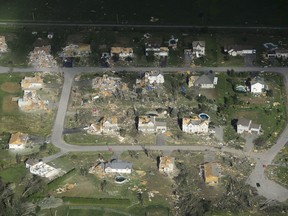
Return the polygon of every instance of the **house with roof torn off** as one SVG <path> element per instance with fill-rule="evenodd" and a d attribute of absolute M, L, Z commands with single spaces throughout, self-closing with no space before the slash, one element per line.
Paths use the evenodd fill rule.
<path fill-rule="evenodd" d="M 128 57 L 129 57 L 133 58 L 134 54 L 133 56 L 133 50 L 132 48 L 118 47 L 111 47 L 110 55 L 111 57 L 116 56 L 117 56 L 121 59 L 123 60 L 124 59 Z"/>
<path fill-rule="evenodd" d="M 210 123 L 210 119 L 205 119 L 198 116 L 193 116 L 192 118 L 188 117 L 184 117 L 182 120 L 182 131 L 186 133 L 192 134 L 203 133 L 208 133 L 209 123 Z"/>
<path fill-rule="evenodd" d="M 167 131 L 167 129 L 166 122 L 164 122 L 159 119 L 158 119 L 154 116 L 139 116 L 138 118 L 137 127 L 138 131 L 140 131 L 144 133 L 163 133 Z"/>
<path fill-rule="evenodd" d="M 26 78 L 22 79 L 21 83 L 21 87 L 24 91 L 25 90 L 39 89 L 43 88 L 44 85 L 43 80 L 41 77 L 42 76 L 37 75 L 34 77 L 24 77 Z"/>
<path fill-rule="evenodd" d="M 82 57 L 86 57 L 90 55 L 91 53 L 91 48 L 90 44 L 81 43 L 77 43 L 75 44 L 70 44 L 63 48 L 62 52 L 59 53 L 59 56 L 62 58 L 74 58 L 78 57 L 78 58 Z"/>
<path fill-rule="evenodd" d="M 88 133 L 93 134 L 102 134 L 100 133 L 107 134 L 114 134 L 118 133 L 120 129 L 118 125 L 117 118 L 116 116 L 113 116 L 109 117 L 103 117 L 95 124 L 91 124 L 87 131 Z"/>
<path fill-rule="evenodd" d="M 168 156 L 162 156 L 164 157 L 160 157 L 159 170 L 160 173 L 165 174 L 169 174 L 173 173 L 174 169 L 174 164 L 175 158 Z"/>
<path fill-rule="evenodd" d="M 219 169 L 217 163 L 213 162 L 207 162 L 200 166 L 200 173 L 201 173 L 203 178 L 205 182 L 205 183 L 210 184 L 218 184 L 220 176 L 220 174 Z"/>
<path fill-rule="evenodd" d="M 57 169 L 49 165 L 48 165 L 42 161 L 37 162 L 39 163 L 34 163 L 34 165 L 29 166 L 28 170 L 29 168 L 30 173 L 44 178 L 48 178 L 50 180 L 54 179 L 56 177 L 60 174 L 61 170 L 62 169 Z"/>
<path fill-rule="evenodd" d="M 22 132 L 19 132 L 12 134 L 9 140 L 9 149 L 14 150 L 21 150 L 25 149 L 25 147 L 28 141 L 28 134 L 20 133 Z"/>
<path fill-rule="evenodd" d="M 192 52 L 193 56 L 196 56 L 194 57 L 199 58 L 205 56 L 205 41 L 193 41 L 192 44 Z"/>
<path fill-rule="evenodd" d="M 112 160 L 109 162 L 101 162 L 95 166 L 94 166 L 89 169 L 89 173 L 96 173 L 94 172 L 100 173 L 98 172 L 107 173 L 113 173 L 118 174 L 116 173 L 125 174 L 131 174 L 132 172 L 132 163 L 124 161 L 118 160 Z"/>

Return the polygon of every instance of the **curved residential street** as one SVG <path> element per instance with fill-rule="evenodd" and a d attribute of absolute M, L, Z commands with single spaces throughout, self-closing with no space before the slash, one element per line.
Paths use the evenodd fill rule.
<path fill-rule="evenodd" d="M 262 71 L 265 72 L 274 72 L 282 74 L 284 77 L 286 92 L 286 98 L 288 94 L 288 68 L 284 67 L 273 67 L 269 68 L 253 67 L 178 67 L 164 68 L 132 67 L 108 68 L 91 67 L 65 68 L 48 68 L 44 69 L 26 68 L 14 68 L 0 67 L 0 73 L 17 72 L 45 71 L 58 72 L 64 73 L 64 81 L 62 91 L 56 116 L 52 133 L 51 142 L 57 147 L 61 149 L 59 153 L 42 159 L 47 162 L 59 157 L 68 152 L 107 151 L 109 146 L 80 146 L 67 144 L 63 139 L 62 135 L 63 131 L 66 112 L 68 105 L 71 89 L 75 75 L 81 73 L 101 71 L 126 71 L 137 72 L 153 70 L 158 70 L 162 72 L 193 71 L 208 71 L 212 70 L 216 72 L 225 72 L 229 69 L 232 69 L 236 72 Z M 265 197 L 269 200 L 276 200 L 282 202 L 286 201 L 288 198 L 288 191 L 286 188 L 267 178 L 264 173 L 265 169 L 263 165 L 269 165 L 277 154 L 284 146 L 287 142 L 288 136 L 288 125 L 287 125 L 278 139 L 275 145 L 268 150 L 260 153 L 247 152 L 226 147 L 219 148 L 215 147 L 207 146 L 146 146 L 147 149 L 168 151 L 179 150 L 202 151 L 216 151 L 227 152 L 241 156 L 245 155 L 245 156 L 256 159 L 256 165 L 252 172 L 248 178 L 247 183 L 256 188 L 259 194 Z M 109 147 L 111 147 L 113 151 L 120 152 L 128 150 L 142 150 L 142 146 L 137 145 L 114 145 Z M 261 187 L 257 187 L 255 183 L 260 183 Z"/>

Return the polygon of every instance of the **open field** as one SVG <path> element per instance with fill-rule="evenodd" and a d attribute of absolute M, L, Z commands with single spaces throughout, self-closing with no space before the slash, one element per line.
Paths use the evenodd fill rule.
<path fill-rule="evenodd" d="M 150 0 L 143 2 L 138 2 L 131 7 L 134 2 L 130 0 L 123 2 L 101 1 L 94 1 L 84 0 L 80 2 L 74 1 L 69 1 L 65 0 L 60 2 L 54 1 L 48 3 L 40 1 L 34 0 L 22 4 L 17 1 L 12 1 L 3 3 L 0 12 L 2 20 L 9 20 L 62 21 L 74 22 L 79 21 L 91 23 L 91 22 L 110 23 L 149 23 L 151 16 L 159 19 L 158 23 L 173 24 L 216 25 L 260 25 L 258 26 L 267 25 L 283 25 L 287 24 L 287 17 L 285 12 L 287 9 L 287 5 L 285 1 L 277 0 L 272 1 L 264 0 L 260 1 L 256 0 L 252 2 L 247 0 L 239 1 L 234 1 L 224 0 L 220 2 L 207 0 L 197 1 L 180 1 L 176 3 L 171 0 L 165 2 L 158 2 L 156 8 L 154 1 Z M 176 15 L 181 14 L 181 16 Z"/>

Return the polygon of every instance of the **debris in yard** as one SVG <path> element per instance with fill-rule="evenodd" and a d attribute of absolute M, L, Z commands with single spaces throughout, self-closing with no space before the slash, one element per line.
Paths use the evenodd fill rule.
<path fill-rule="evenodd" d="M 100 95 L 104 97 L 115 95 L 123 95 L 124 93 L 129 91 L 129 89 L 126 83 L 121 82 L 121 78 L 115 77 L 109 77 L 109 76 L 104 74 L 103 77 L 97 77 L 92 80 L 92 88 L 95 89 L 100 90 Z"/>
<path fill-rule="evenodd" d="M 24 94 L 22 99 L 21 97 L 18 101 L 18 104 L 19 108 L 23 111 L 41 110 L 43 110 L 47 111 L 48 109 L 49 102 L 48 100 L 44 101 L 37 95 L 36 90 L 24 90 Z"/>
<path fill-rule="evenodd" d="M 68 46 L 64 47 L 62 52 L 58 55 L 63 58 L 80 57 L 85 57 L 89 56 L 91 52 L 91 48 L 90 44 L 86 44 L 81 43 L 77 44 L 69 44 Z"/>
<path fill-rule="evenodd" d="M 63 193 L 72 189 L 76 186 L 76 183 L 72 184 L 66 184 L 62 187 L 57 188 L 56 191 L 58 194 Z"/>
<path fill-rule="evenodd" d="M 3 53 L 8 51 L 8 47 L 5 39 L 5 36 L 0 36 L 0 53 Z"/>

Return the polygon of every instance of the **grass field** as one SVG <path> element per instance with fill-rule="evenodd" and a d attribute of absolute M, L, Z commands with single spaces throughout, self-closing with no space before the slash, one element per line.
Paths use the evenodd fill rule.
<path fill-rule="evenodd" d="M 23 177 L 27 173 L 27 169 L 25 168 L 24 164 L 21 164 L 21 166 L 12 167 L 2 170 L 1 169 L 0 176 L 5 182 L 10 182 L 19 183 L 22 176 Z"/>
<path fill-rule="evenodd" d="M 33 20 L 38 21 L 45 20 L 76 22 L 74 21 L 121 23 L 149 23 L 151 16 L 159 19 L 158 23 L 209 25 L 287 25 L 287 16 L 285 12 L 288 8 L 285 0 L 274 0 L 273 2 L 266 0 L 258 1 L 260 0 L 250 1 L 246 0 L 236 1 L 225 0 L 217 1 L 204 0 L 200 1 L 193 0 L 187 1 L 182 0 L 176 3 L 170 0 L 164 2 L 160 1 L 155 4 L 154 0 L 140 1 L 136 3 L 130 0 L 122 2 L 114 1 L 94 1 L 84 0 L 80 2 L 75 0 L 53 1 L 47 2 L 32 0 L 23 4 L 18 1 L 9 1 L 3 2 L 0 12 L 2 20 Z"/>

